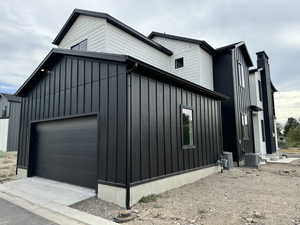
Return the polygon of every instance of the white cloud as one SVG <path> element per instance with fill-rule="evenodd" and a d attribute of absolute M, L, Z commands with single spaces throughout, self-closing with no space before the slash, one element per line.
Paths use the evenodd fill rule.
<path fill-rule="evenodd" d="M 300 118 L 300 91 L 285 91 L 283 92 L 279 92 L 275 93 L 274 99 L 275 101 L 275 105 L 276 115 L 278 122 L 284 124 L 290 116 L 291 117 Z"/>

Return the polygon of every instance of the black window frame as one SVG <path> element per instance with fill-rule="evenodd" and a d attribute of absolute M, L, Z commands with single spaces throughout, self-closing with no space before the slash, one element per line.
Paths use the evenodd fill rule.
<path fill-rule="evenodd" d="M 264 120 L 261 120 L 261 125 L 262 137 L 262 141 L 265 142 L 266 140 L 265 129 L 265 125 Z"/>
<path fill-rule="evenodd" d="M 176 58 L 175 61 L 175 69 L 179 69 L 184 67 L 184 57 L 179 57 L 181 58 Z M 179 64 L 179 60 L 182 60 L 182 63 Z"/>
<path fill-rule="evenodd" d="M 195 132 L 194 125 L 194 108 L 190 106 L 185 105 L 181 105 L 180 109 L 181 117 L 181 133 L 182 145 L 182 149 L 194 149 L 196 148 L 195 141 L 195 137 L 194 130 Z M 192 112 L 192 130 L 192 143 L 190 144 L 184 144 L 184 132 L 183 115 L 183 111 L 184 109 L 191 110 Z"/>
<path fill-rule="evenodd" d="M 262 103 L 262 85 L 260 80 L 258 80 L 258 85 L 259 95 L 259 99 Z"/>
<path fill-rule="evenodd" d="M 88 39 L 85 39 L 81 41 L 80 42 L 70 47 L 72 48 L 69 49 L 73 50 L 82 51 L 87 51 Z M 82 47 L 84 43 L 85 48 L 83 50 Z M 78 46 L 80 48 L 75 48 Z"/>

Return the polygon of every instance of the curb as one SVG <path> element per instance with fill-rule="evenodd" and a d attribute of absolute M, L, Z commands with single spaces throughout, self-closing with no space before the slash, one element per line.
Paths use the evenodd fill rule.
<path fill-rule="evenodd" d="M 117 223 L 83 212 L 66 206 L 51 202 L 44 205 L 44 206 L 33 203 L 16 196 L 0 191 L 0 198 L 10 202 L 31 212 L 37 215 L 47 219 L 61 225 L 116 225 Z"/>

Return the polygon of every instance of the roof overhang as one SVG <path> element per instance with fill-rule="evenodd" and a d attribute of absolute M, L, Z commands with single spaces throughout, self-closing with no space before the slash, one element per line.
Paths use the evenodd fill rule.
<path fill-rule="evenodd" d="M 9 94 L 5 93 L 0 93 L 0 97 L 6 98 L 8 102 L 21 102 L 21 98 L 16 96 L 16 95 Z"/>
<path fill-rule="evenodd" d="M 262 111 L 263 109 L 255 105 L 250 105 L 250 110 L 256 112 Z"/>
<path fill-rule="evenodd" d="M 152 31 L 148 36 L 149 39 L 153 39 L 155 37 L 160 37 L 169 39 L 174 40 L 190 43 L 196 44 L 198 45 L 204 50 L 210 54 L 214 54 L 214 48 L 208 44 L 208 43 L 203 40 L 194 39 L 185 37 L 179 36 L 163 33 Z"/>
<path fill-rule="evenodd" d="M 263 68 L 250 68 L 249 71 L 250 74 L 252 74 L 256 72 L 259 72 L 263 70 Z"/>
<path fill-rule="evenodd" d="M 214 91 L 208 89 L 189 81 L 175 75 L 162 70 L 155 67 L 137 59 L 126 55 L 113 54 L 105 53 L 94 52 L 80 51 L 66 49 L 54 48 L 48 54 L 45 58 L 36 69 L 24 83 L 17 91 L 15 95 L 21 96 L 24 91 L 30 87 L 30 84 L 39 78 L 41 74 L 48 70 L 47 68 L 51 67 L 58 57 L 61 57 L 65 55 L 90 58 L 102 60 L 111 61 L 130 64 L 130 68 L 132 68 L 132 65 L 136 65 L 134 69 L 145 71 L 152 76 L 155 76 L 155 78 L 175 83 L 181 86 L 202 94 L 211 98 L 219 100 L 225 100 L 230 99 L 224 95 Z"/>
<path fill-rule="evenodd" d="M 60 45 L 59 44 L 71 27 L 77 18 L 81 15 L 89 16 L 99 18 L 106 19 L 107 22 L 119 28 L 127 33 L 144 42 L 145 43 L 169 56 L 173 54 L 173 52 L 159 44 L 151 40 L 142 34 L 125 24 L 113 17 L 108 14 L 104 13 L 91 11 L 79 9 L 74 9 L 74 10 L 55 38 L 52 43 L 56 45 Z"/>

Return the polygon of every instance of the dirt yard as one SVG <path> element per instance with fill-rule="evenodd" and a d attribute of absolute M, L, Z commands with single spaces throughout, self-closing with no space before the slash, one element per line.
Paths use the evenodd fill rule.
<path fill-rule="evenodd" d="M 260 169 L 238 168 L 208 177 L 197 182 L 164 193 L 158 196 L 156 200 L 145 203 L 139 203 L 132 208 L 133 213 L 137 215 L 136 219 L 125 224 L 132 225 L 154 225 L 159 224 L 170 225 L 174 224 L 181 225 L 223 225 L 227 224 L 234 225 L 248 224 L 271 225 L 300 225 L 300 159 L 290 164 L 270 164 L 262 166 Z M 95 199 L 91 199 L 83 202 L 78 203 L 73 207 L 93 214 L 111 219 L 116 216 L 120 208 L 114 205 Z"/>
<path fill-rule="evenodd" d="M 15 177 L 16 171 L 16 170 L 17 152 L 0 152 L 0 183 L 2 183 L 9 180 L 14 177 Z"/>

